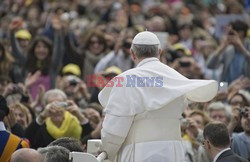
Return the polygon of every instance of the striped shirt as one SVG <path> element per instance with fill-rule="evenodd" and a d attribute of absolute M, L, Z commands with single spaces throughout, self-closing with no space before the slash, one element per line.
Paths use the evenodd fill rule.
<path fill-rule="evenodd" d="M 18 149 L 23 148 L 28 148 L 29 146 L 29 142 L 23 139 L 22 139 L 15 135 L 10 133 L 4 129 L 6 128 L 4 127 L 2 122 L 0 122 L 0 162 L 7 162 L 9 161 L 12 154 L 13 153 Z"/>

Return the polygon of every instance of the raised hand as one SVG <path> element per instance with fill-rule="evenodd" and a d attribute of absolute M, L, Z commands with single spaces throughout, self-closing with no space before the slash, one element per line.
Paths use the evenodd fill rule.
<path fill-rule="evenodd" d="M 37 71 L 33 74 L 29 73 L 27 77 L 26 76 L 25 84 L 26 88 L 28 88 L 32 85 L 38 80 L 41 75 L 41 71 Z"/>
<path fill-rule="evenodd" d="M 242 77 L 240 77 L 232 82 L 229 86 L 228 100 L 236 93 L 240 90 L 243 89 L 250 87 L 250 79 L 246 77 L 240 76 Z"/>
<path fill-rule="evenodd" d="M 63 26 L 61 21 L 59 17 L 55 15 L 51 18 L 53 19 L 51 21 L 53 29 L 55 29 L 57 31 L 61 30 Z"/>
<path fill-rule="evenodd" d="M 68 111 L 75 116 L 76 116 L 81 124 L 86 123 L 87 121 L 86 117 L 82 114 L 79 108 L 73 101 L 69 100 L 67 101 L 68 105 L 66 108 L 67 112 Z"/>
<path fill-rule="evenodd" d="M 37 95 L 35 100 L 32 102 L 31 107 L 33 108 L 39 104 L 43 103 L 42 102 L 43 97 L 45 93 L 45 89 L 44 85 L 41 85 L 41 83 L 38 87 L 38 95 Z"/>
<path fill-rule="evenodd" d="M 232 114 L 230 122 L 228 125 L 228 130 L 231 135 L 232 133 L 235 128 L 240 122 L 240 107 L 233 107 L 232 110 Z"/>
<path fill-rule="evenodd" d="M 14 18 L 13 18 L 12 22 L 10 24 L 9 28 L 12 30 L 16 30 L 22 27 L 23 25 L 23 19 L 20 17 L 16 17 Z"/>

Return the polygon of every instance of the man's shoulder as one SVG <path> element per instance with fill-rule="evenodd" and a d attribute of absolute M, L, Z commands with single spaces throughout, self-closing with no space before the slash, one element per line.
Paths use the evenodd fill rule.
<path fill-rule="evenodd" d="M 3 131 L 0 131 L 0 138 L 1 136 L 0 140 L 3 139 L 5 138 L 3 137 L 7 138 L 4 136 L 8 136 L 7 137 L 11 135 L 12 133 L 9 132 L 5 130 L 1 130 Z"/>
<path fill-rule="evenodd" d="M 16 140 L 21 139 L 19 140 L 23 139 L 14 134 L 10 132 L 6 131 L 0 131 L 0 138 L 1 136 L 0 140 Z"/>
<path fill-rule="evenodd" d="M 133 68 L 128 70 L 127 70 L 117 76 L 123 76 L 130 75 L 134 75 L 138 74 L 139 71 L 142 71 L 137 68 Z"/>
<path fill-rule="evenodd" d="M 14 143 L 18 143 L 19 144 L 21 140 L 21 138 L 7 131 L 0 131 L 0 139 L 1 143 L 2 143 L 6 142 L 6 144 L 10 144 L 13 145 Z"/>
<path fill-rule="evenodd" d="M 106 55 L 102 58 L 101 59 L 99 62 L 105 62 L 110 60 L 114 57 L 115 57 L 114 51 L 110 51 L 110 52 L 106 54 L 108 55 Z"/>
<path fill-rule="evenodd" d="M 235 155 L 231 155 L 231 156 L 226 157 L 216 161 L 217 162 L 249 162 L 247 160 L 239 156 Z"/>
<path fill-rule="evenodd" d="M 156 62 L 154 62 L 149 64 L 145 64 L 145 67 L 144 65 L 142 66 L 133 68 L 126 71 L 125 71 L 121 74 L 119 75 L 134 75 L 132 74 L 136 75 L 141 73 L 145 73 L 149 72 L 152 73 L 152 71 L 157 72 L 163 71 L 165 70 L 169 71 L 170 70 L 174 70 L 167 65 L 162 63 L 163 62 L 158 61 Z"/>
<path fill-rule="evenodd" d="M 237 143 L 242 140 L 245 141 L 244 136 L 245 138 L 245 136 L 244 132 L 240 132 L 242 133 L 233 133 L 232 138 L 232 142 L 235 143 L 236 142 Z"/>
<path fill-rule="evenodd" d="M 227 151 L 223 153 L 219 156 L 217 161 L 215 162 L 248 162 L 247 160 L 237 155 L 230 150 Z"/>

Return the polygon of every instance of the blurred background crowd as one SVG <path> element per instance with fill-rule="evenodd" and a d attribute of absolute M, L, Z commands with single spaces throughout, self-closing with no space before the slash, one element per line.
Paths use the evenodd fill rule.
<path fill-rule="evenodd" d="M 130 48 L 133 37 L 139 32 L 146 30 L 155 32 L 160 39 L 163 50 L 160 60 L 190 79 L 213 79 L 219 81 L 219 92 L 215 99 L 208 103 L 189 103 L 183 115 L 182 124 L 183 139 L 186 151 L 186 158 L 188 162 L 211 162 L 202 146 L 201 137 L 204 126 L 210 121 L 221 121 L 227 125 L 232 139 L 231 147 L 236 154 L 250 160 L 250 46 L 249 14 L 250 0 L 95 0 L 0 0 L 0 94 L 6 99 L 9 111 L 3 120 L 8 131 L 24 140 L 30 147 L 36 149 L 44 146 L 44 152 L 55 152 L 54 156 L 67 156 L 69 151 L 86 151 L 87 140 L 100 138 L 101 126 L 103 118 L 102 107 L 98 101 L 98 94 L 104 85 L 93 82 L 97 86 L 88 87 L 88 77 L 111 78 L 135 66 L 130 57 Z M 0 155 L 4 153 L 5 143 L 0 141 Z M 66 143 L 63 149 L 54 145 L 60 145 Z M 4 161 L 2 155 L 0 161 Z M 60 150 L 57 155 L 56 149 Z"/>

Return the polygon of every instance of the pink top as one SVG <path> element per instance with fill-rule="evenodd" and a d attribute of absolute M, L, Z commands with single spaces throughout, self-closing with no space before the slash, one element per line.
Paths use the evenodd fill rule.
<path fill-rule="evenodd" d="M 33 101 L 34 100 L 35 100 L 37 96 L 39 88 L 39 85 L 43 85 L 45 87 L 45 91 L 49 90 L 51 86 L 50 81 L 51 83 L 51 79 L 49 75 L 43 76 L 44 75 L 40 76 L 36 82 L 32 85 L 31 85 L 30 89 L 30 93 Z"/>

